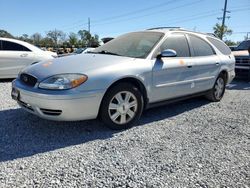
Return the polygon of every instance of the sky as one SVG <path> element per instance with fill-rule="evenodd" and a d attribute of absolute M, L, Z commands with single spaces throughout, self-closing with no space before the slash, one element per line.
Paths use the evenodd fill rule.
<path fill-rule="evenodd" d="M 115 37 L 128 32 L 135 31 L 144 30 L 148 28 L 165 26 L 167 27 L 176 26 L 191 30 L 202 32 L 213 32 L 213 27 L 217 22 L 222 23 L 218 18 L 222 17 L 225 0 L 122 0 L 107 0 L 103 1 L 99 0 L 92 1 L 88 0 L 0 0 L 0 29 L 3 29 L 15 36 L 20 36 L 23 34 L 31 35 L 38 32 L 45 36 L 47 31 L 56 29 L 61 30 L 67 33 L 73 32 L 77 33 L 81 29 L 88 30 L 88 18 L 90 18 L 90 29 L 92 34 L 98 34 L 100 38 L 107 37 Z M 242 41 L 249 31 L 250 37 L 250 0 L 228 0 L 227 10 L 231 12 L 226 15 L 231 17 L 226 19 L 226 25 L 233 30 L 233 34 L 225 38 L 235 41 Z"/>

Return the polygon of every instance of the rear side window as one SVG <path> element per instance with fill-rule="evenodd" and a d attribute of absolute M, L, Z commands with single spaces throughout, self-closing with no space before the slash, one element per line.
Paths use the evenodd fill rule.
<path fill-rule="evenodd" d="M 215 54 L 214 50 L 213 49 L 207 42 L 200 38 L 193 35 L 188 35 L 190 40 L 191 45 L 193 49 L 193 54 L 194 52 L 193 56 L 210 56 Z"/>
<path fill-rule="evenodd" d="M 21 45 L 13 42 L 6 41 L 2 41 L 2 49 L 0 50 L 7 51 L 32 51 L 30 50 L 24 46 Z"/>
<path fill-rule="evenodd" d="M 167 38 L 162 45 L 161 44 L 160 51 L 162 51 L 168 49 L 172 49 L 176 51 L 177 53 L 177 57 L 190 57 L 190 52 L 187 40 L 184 34 L 173 34 Z"/>
<path fill-rule="evenodd" d="M 230 55 L 231 53 L 231 51 L 229 47 L 221 41 L 210 37 L 207 37 L 207 38 L 220 52 L 225 55 Z"/>

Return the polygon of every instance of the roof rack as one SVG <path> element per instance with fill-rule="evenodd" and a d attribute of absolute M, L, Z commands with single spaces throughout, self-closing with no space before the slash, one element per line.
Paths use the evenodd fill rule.
<path fill-rule="evenodd" d="M 158 27 L 154 28 L 151 28 L 146 30 L 154 30 L 169 29 L 171 31 L 175 31 L 176 30 L 180 31 L 184 31 L 200 34 L 201 34 L 205 35 L 203 34 L 218 38 L 218 36 L 216 34 L 212 33 L 199 32 L 195 31 L 190 31 L 180 27 Z"/>
<path fill-rule="evenodd" d="M 146 30 L 154 30 L 167 29 L 181 29 L 181 27 L 157 27 L 153 28 L 150 28 Z"/>

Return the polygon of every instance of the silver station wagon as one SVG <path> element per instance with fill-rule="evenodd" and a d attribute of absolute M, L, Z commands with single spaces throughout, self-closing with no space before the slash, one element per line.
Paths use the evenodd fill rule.
<path fill-rule="evenodd" d="M 70 121 L 93 119 L 100 117 L 103 122 L 112 129 L 124 129 L 132 126 L 138 121 L 144 109 L 178 100 L 200 95 L 204 95 L 210 100 L 216 102 L 221 100 L 224 94 L 226 84 L 231 82 L 235 75 L 235 59 L 230 50 L 223 42 L 216 37 L 201 33 L 193 32 L 178 28 L 155 28 L 144 31 L 129 33 L 116 38 L 91 52 L 84 54 L 64 57 L 38 63 L 30 66 L 20 72 L 18 78 L 12 82 L 12 98 L 16 100 L 21 107 L 29 112 L 49 120 Z"/>

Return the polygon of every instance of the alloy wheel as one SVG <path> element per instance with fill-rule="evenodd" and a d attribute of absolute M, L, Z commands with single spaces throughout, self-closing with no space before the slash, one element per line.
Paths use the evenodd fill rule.
<path fill-rule="evenodd" d="M 222 96 L 224 91 L 225 83 L 223 78 L 221 77 L 219 77 L 216 82 L 215 86 L 214 95 L 216 98 L 217 99 L 219 100 Z"/>
<path fill-rule="evenodd" d="M 137 99 L 134 94 L 128 91 L 122 91 L 118 93 L 110 100 L 108 111 L 110 118 L 114 123 L 119 124 L 125 124 L 132 120 L 135 116 L 137 111 L 138 106 L 138 102 Z"/>

